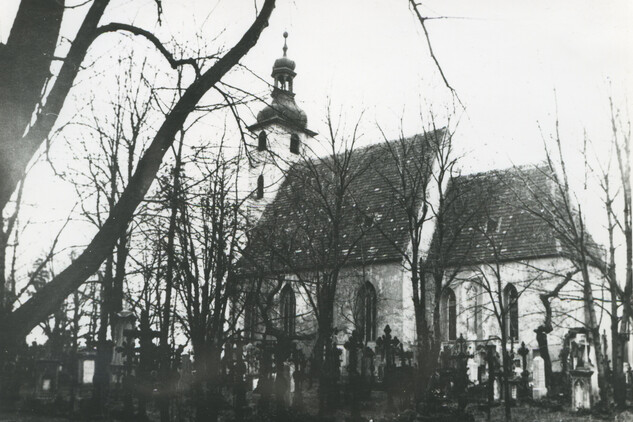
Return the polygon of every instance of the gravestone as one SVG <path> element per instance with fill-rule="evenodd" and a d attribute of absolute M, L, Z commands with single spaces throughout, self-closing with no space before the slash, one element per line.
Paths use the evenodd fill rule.
<path fill-rule="evenodd" d="M 237 420 L 243 420 L 245 409 L 247 405 L 246 398 L 246 388 L 245 375 L 247 371 L 246 365 L 243 357 L 244 353 L 243 348 L 245 346 L 239 331 L 235 342 L 235 346 L 233 364 L 231 370 L 231 376 L 233 384 L 233 389 L 234 409 Z"/>
<path fill-rule="evenodd" d="M 181 376 L 179 382 L 179 389 L 182 391 L 187 391 L 193 383 L 193 363 L 189 354 L 184 354 L 181 359 Z"/>
<path fill-rule="evenodd" d="M 291 377 L 292 406 L 297 409 L 301 409 L 303 406 L 303 382 L 306 377 L 305 375 L 306 367 L 306 359 L 304 354 L 300 347 L 295 343 L 293 343 L 293 350 L 291 356 L 291 361 L 293 364 L 293 369 Z"/>
<path fill-rule="evenodd" d="M 259 394 L 258 406 L 266 410 L 270 404 L 270 400 L 273 390 L 273 380 L 272 376 L 273 370 L 273 352 L 275 345 L 273 341 L 269 340 L 263 340 L 258 344 L 259 350 L 259 370 L 255 392 Z"/>
<path fill-rule="evenodd" d="M 82 383 L 86 384 L 90 384 L 93 382 L 93 378 L 95 369 L 95 360 L 93 359 L 87 359 L 82 361 Z"/>
<path fill-rule="evenodd" d="M 354 329 L 349 339 L 344 346 L 349 356 L 347 368 L 348 378 L 348 389 L 351 401 L 351 421 L 357 421 L 361 420 L 359 405 L 360 395 L 360 384 L 361 380 L 359 368 L 361 359 L 361 355 L 363 347 L 363 340 L 359 331 L 355 330 Z"/>
<path fill-rule="evenodd" d="M 129 311 L 122 311 L 117 313 L 114 319 L 113 333 L 114 349 L 115 351 L 112 356 L 112 365 L 121 366 L 125 363 L 125 358 L 123 355 L 123 346 L 126 340 L 125 331 L 134 329 L 135 321 L 135 317 L 133 313 Z"/>
<path fill-rule="evenodd" d="M 528 380 L 530 374 L 527 368 L 527 355 L 529 354 L 529 350 L 526 346 L 524 342 L 522 342 L 520 347 L 517 352 L 521 357 L 521 366 L 522 370 L 520 374 L 521 380 L 519 387 L 518 395 L 522 398 L 529 397 L 529 384 Z"/>
<path fill-rule="evenodd" d="M 124 354 L 126 339 L 126 333 L 134 329 L 135 321 L 136 319 L 133 313 L 129 311 L 122 311 L 117 313 L 113 319 L 113 341 L 114 345 L 111 362 L 110 370 L 111 382 L 119 385 L 122 383 L 125 370 L 126 358 Z"/>
<path fill-rule="evenodd" d="M 577 411 L 583 409 L 590 409 L 592 404 L 591 395 L 591 378 L 593 371 L 587 368 L 580 367 L 570 371 L 572 388 L 572 410 Z"/>
<path fill-rule="evenodd" d="M 578 343 L 572 343 L 572 356 L 575 364 L 570 373 L 571 382 L 572 410 L 576 411 L 584 409 L 590 409 L 592 404 L 592 396 L 591 398 L 592 387 L 591 378 L 593 374 L 589 360 L 589 353 L 587 344 L 584 336 L 577 336 Z M 585 359 L 585 352 L 587 357 Z"/>
<path fill-rule="evenodd" d="M 387 412 L 391 413 L 395 410 L 393 398 L 395 388 L 397 388 L 397 381 L 395 378 L 395 362 L 396 350 L 400 342 L 398 339 L 391 336 L 391 329 L 389 325 L 386 325 L 384 329 L 384 334 L 376 340 L 376 347 L 377 351 L 382 357 L 385 364 L 384 368 L 383 383 L 387 392 Z"/>
<path fill-rule="evenodd" d="M 85 350 L 78 353 L 78 362 L 77 369 L 78 373 L 77 379 L 80 384 L 92 384 L 95 368 L 95 362 L 96 352 L 91 350 Z"/>
<path fill-rule="evenodd" d="M 468 373 L 469 381 L 474 384 L 478 384 L 479 366 L 478 364 L 473 357 L 472 357 L 468 359 Z"/>
<path fill-rule="evenodd" d="M 533 360 L 532 364 L 533 384 L 533 400 L 539 400 L 547 396 L 547 388 L 545 378 L 545 367 L 543 358 L 540 355 L 539 349 L 533 349 Z"/>
<path fill-rule="evenodd" d="M 41 359 L 36 362 L 35 368 L 36 374 L 35 396 L 39 399 L 51 399 L 55 397 L 57 393 L 59 374 L 61 366 L 60 361 L 53 359 Z"/>
<path fill-rule="evenodd" d="M 279 346 L 275 351 L 275 378 L 273 383 L 276 402 L 279 408 L 286 408 L 290 403 L 290 379 L 289 366 L 286 360 L 287 355 L 286 348 L 290 346 Z"/>
<path fill-rule="evenodd" d="M 458 408 L 461 410 L 465 409 L 467 402 L 467 390 L 470 379 L 468 373 L 468 361 L 474 358 L 474 355 L 470 353 L 470 349 L 465 338 L 461 334 L 455 343 L 454 353 L 452 357 L 455 369 L 453 379 L 453 383 L 452 394 L 456 395 L 458 399 Z"/>
<path fill-rule="evenodd" d="M 361 371 L 362 387 L 363 395 L 365 399 L 370 399 L 375 377 L 375 370 L 374 359 L 375 353 L 370 347 L 366 346 L 363 350 L 362 354 L 361 367 Z"/>
<path fill-rule="evenodd" d="M 519 390 L 519 386 L 521 382 L 521 377 L 517 375 L 515 375 L 508 381 L 510 386 L 510 393 L 512 401 L 515 402 L 518 400 L 519 394 L 518 395 Z"/>
<path fill-rule="evenodd" d="M 499 395 L 496 393 L 495 382 L 497 382 L 496 378 L 498 365 L 497 366 L 496 354 L 496 346 L 493 344 L 486 344 L 486 353 L 485 357 L 486 361 L 486 370 L 484 376 L 485 381 L 487 385 L 487 394 L 488 410 L 492 407 L 493 403 L 496 399 L 494 397 Z"/>

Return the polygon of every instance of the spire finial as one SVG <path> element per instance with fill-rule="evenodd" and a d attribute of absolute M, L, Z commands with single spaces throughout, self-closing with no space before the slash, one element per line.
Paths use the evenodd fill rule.
<path fill-rule="evenodd" d="M 286 30 L 283 34 L 284 39 L 283 56 L 286 57 L 287 55 L 287 51 L 288 47 L 287 46 L 287 41 L 288 33 Z"/>

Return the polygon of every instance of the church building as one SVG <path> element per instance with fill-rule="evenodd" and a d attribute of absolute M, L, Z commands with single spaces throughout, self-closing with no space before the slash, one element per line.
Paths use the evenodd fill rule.
<path fill-rule="evenodd" d="M 242 319 L 246 335 L 252 340 L 282 336 L 300 341 L 308 354 L 318 332 L 318 313 L 326 311 L 318 302 L 323 300 L 325 288 L 336 276 L 336 294 L 331 306 L 336 336 L 345 363 L 344 344 L 353 329 L 359 330 L 366 344 L 372 348 L 387 324 L 406 349 L 415 351 L 416 332 L 410 267 L 405 259 L 412 249 L 408 215 L 398 204 L 398 187 L 404 173 L 414 175 L 429 182 L 437 168 L 434 147 L 451 135 L 443 128 L 390 143 L 380 143 L 324 157 L 311 157 L 315 133 L 308 128 L 308 118 L 295 102 L 294 83 L 296 64 L 287 57 L 287 47 L 284 43 L 283 56 L 273 63 L 272 101 L 258 113 L 256 122 L 248 128 L 257 136 L 249 171 L 250 195 L 247 201 L 251 226 L 239 269 L 245 296 Z M 430 273 L 426 278 L 428 321 L 439 314 L 442 340 L 447 347 L 464 337 L 479 366 L 483 363 L 476 353 L 490 343 L 499 346 L 503 332 L 516 359 L 518 373 L 522 368 L 517 352 L 523 342 L 530 351 L 527 370 L 531 370 L 533 350 L 540 348 L 535 330 L 544 323 L 546 311 L 542 297 L 570 278 L 551 299 L 551 330 L 547 333 L 549 353 L 554 371 L 561 371 L 561 352 L 572 343 L 587 346 L 585 331 L 587 314 L 582 297 L 582 286 L 571 259 L 573 252 L 564 247 L 553 228 L 531 208 L 543 206 L 532 199 L 535 192 L 555 193 L 552 183 L 554 176 L 542 165 L 453 177 L 441 186 L 428 182 L 420 198 L 413 199 L 418 214 L 426 206 L 443 214 L 441 230 L 437 218 L 429 217 L 419 242 L 421 268 L 432 262 L 441 263 L 444 277 L 439 288 Z M 608 287 L 597 269 L 591 273 L 594 297 L 601 303 L 609 302 Z M 608 345 L 610 333 L 606 306 L 594 306 Z M 439 205 L 440 189 L 447 200 Z M 595 370 L 591 380 L 595 390 L 597 383 Z M 596 354 L 589 349 L 589 361 Z M 475 383 L 478 375 L 468 374 Z"/>

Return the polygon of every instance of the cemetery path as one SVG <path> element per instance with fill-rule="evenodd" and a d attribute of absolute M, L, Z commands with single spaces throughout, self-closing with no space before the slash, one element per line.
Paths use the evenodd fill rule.
<path fill-rule="evenodd" d="M 605 422 L 609 421 L 618 422 L 633 422 L 633 414 L 629 411 L 625 411 L 610 417 L 599 417 L 588 414 L 574 414 L 567 411 L 552 411 L 544 408 L 524 406 L 512 409 L 512 422 L 575 422 L 598 421 Z M 493 409 L 492 414 L 492 421 L 504 421 L 503 408 L 499 406 Z M 483 422 L 487 420 L 485 413 L 481 412 L 476 412 L 475 416 L 476 422 Z"/>
<path fill-rule="evenodd" d="M 58 422 L 67 421 L 67 419 L 35 415 L 25 415 L 12 413 L 8 414 L 4 413 L 0 413 L 0 422 Z"/>
<path fill-rule="evenodd" d="M 62 417 L 55 417 L 51 416 L 39 415 L 16 413 L 0 413 L 0 422 L 58 422 L 77 421 L 77 419 L 70 419 Z M 102 420 L 102 422 L 109 422 L 106 420 Z"/>

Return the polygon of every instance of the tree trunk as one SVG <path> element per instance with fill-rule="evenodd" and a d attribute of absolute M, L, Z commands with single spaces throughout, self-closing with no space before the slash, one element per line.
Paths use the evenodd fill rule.
<path fill-rule="evenodd" d="M 141 311 L 139 328 L 140 332 L 139 340 L 140 350 L 139 357 L 137 390 L 138 400 L 138 420 L 147 420 L 147 404 L 151 396 L 151 372 L 152 360 L 153 334 L 149 317 L 148 303 L 146 308 Z"/>
<path fill-rule="evenodd" d="M 423 400 L 427 393 L 430 379 L 433 373 L 432 359 L 429 358 L 432 354 L 430 348 L 430 334 L 427 323 L 426 318 L 420 318 L 419 313 L 425 313 L 425 309 L 420 310 L 416 308 L 416 320 L 417 352 L 418 374 L 416 386 L 416 400 L 418 401 Z"/>
<path fill-rule="evenodd" d="M 621 409 L 626 406 L 626 389 L 627 391 L 625 376 L 623 368 L 624 358 L 623 354 L 624 348 L 624 342 L 618 331 L 618 318 L 612 316 L 611 321 L 612 326 L 611 328 L 612 368 L 612 380 L 611 378 L 614 401 L 617 407 Z"/>
<path fill-rule="evenodd" d="M 126 229 L 120 237 L 116 250 L 116 263 L 112 287 L 112 296 L 111 313 L 114 315 L 123 309 L 123 285 L 126 274 L 126 264 L 129 253 L 128 244 L 128 234 Z"/>
<path fill-rule="evenodd" d="M 417 345 L 417 357 L 418 373 L 416 377 L 415 390 L 415 395 L 416 401 L 420 401 L 425 397 L 433 369 L 432 361 L 429 359 L 430 353 L 429 331 L 426 308 L 426 286 L 424 276 L 420 276 L 421 271 L 419 266 L 415 266 L 411 269 L 412 275 L 411 283 L 412 282 L 414 310 L 415 314 Z M 417 254 L 414 249 L 414 258 L 413 263 L 417 262 Z"/>
<path fill-rule="evenodd" d="M 593 345 L 596 358 L 595 364 L 598 372 L 598 384 L 600 392 L 600 399 L 603 405 L 608 405 L 608 391 L 607 387 L 605 363 L 603 357 L 599 328 L 595 311 L 593 293 L 588 270 L 586 262 L 581 262 L 581 272 L 583 279 L 583 294 L 585 313 L 589 344 Z"/>
<path fill-rule="evenodd" d="M 95 370 L 93 378 L 93 385 L 92 410 L 97 416 L 102 413 L 108 390 L 110 378 L 110 368 L 112 353 L 112 346 L 107 337 L 109 324 L 113 323 L 110 318 L 112 314 L 111 309 L 112 305 L 113 257 L 110 255 L 107 260 L 103 275 L 101 278 L 102 285 L 99 330 L 97 336 L 97 352 L 95 360 Z"/>
<path fill-rule="evenodd" d="M 552 330 L 546 330 L 541 326 L 535 330 L 537 343 L 539 348 L 539 352 L 544 362 L 544 369 L 546 386 L 549 392 L 553 392 L 553 374 L 551 357 L 549 353 L 548 342 L 548 334 Z"/>
<path fill-rule="evenodd" d="M 0 99 L 0 126 L 3 130 L 0 134 L 0 180 L 9 177 L 10 163 L 4 163 L 11 158 L 10 153 L 10 146 L 18 143 L 30 121 L 34 110 L 41 99 L 42 90 L 50 74 L 50 64 L 56 48 L 64 7 L 64 1 L 53 2 L 44 0 L 22 0 L 15 19 L 6 45 L 0 45 Z M 7 197 L 14 191 L 7 187 Z M 0 203 L 0 211 L 7 202 Z"/>
<path fill-rule="evenodd" d="M 501 339 L 502 357 L 503 361 L 502 363 L 503 381 L 504 411 L 505 421 L 512 421 L 511 404 L 512 400 L 510 386 L 511 371 L 510 368 L 511 364 L 509 354 L 507 350 L 507 332 L 505 328 L 506 326 L 506 318 L 505 313 L 502 317 L 502 331 Z"/>
<path fill-rule="evenodd" d="M 215 404 L 209 390 L 209 381 L 212 375 L 211 362 L 211 353 L 203 338 L 199 338 L 196 342 L 194 349 L 194 365 L 195 369 L 194 384 L 194 396 L 195 418 L 196 422 L 213 421 L 217 420 L 217 413 Z M 200 332 L 195 336 L 203 337 Z"/>
<path fill-rule="evenodd" d="M 0 331 L 4 334 L 0 339 L 0 350 L 7 348 L 9 344 L 17 344 L 38 324 L 60 306 L 64 299 L 84 282 L 90 275 L 94 274 L 111 251 L 123 230 L 125 230 L 137 207 L 144 197 L 156 175 L 165 154 L 176 134 L 204 94 L 223 78 L 257 42 L 260 34 L 266 26 L 275 4 L 275 0 L 266 0 L 255 21 L 235 46 L 189 86 L 175 106 L 167 116 L 140 161 L 136 171 L 105 223 L 84 251 L 65 269 L 20 307 L 0 320 Z M 6 202 L 3 196 L 10 197 L 15 185 L 6 184 L 0 174 L 0 209 Z M 4 160 L 0 165 L 0 173 L 4 171 Z M 95 1 L 92 8 L 104 2 Z"/>
<path fill-rule="evenodd" d="M 431 354 L 428 359 L 428 365 L 430 365 L 433 370 L 437 364 L 439 356 L 441 350 L 442 336 L 440 318 L 440 307 L 442 290 L 443 276 L 443 272 L 434 271 L 434 281 L 435 285 L 434 292 L 433 325 L 433 335 L 431 347 Z"/>
<path fill-rule="evenodd" d="M 169 341 L 169 332 L 172 309 L 172 300 L 173 278 L 175 262 L 175 253 L 174 249 L 175 241 L 176 220 L 178 211 L 179 182 L 180 164 L 180 154 L 181 148 L 179 148 L 179 152 L 176 158 L 176 164 L 174 171 L 173 187 L 170 193 L 171 206 L 171 212 L 167 237 L 167 261 L 165 285 L 164 289 L 165 293 L 165 298 L 160 330 L 160 346 L 161 352 L 160 367 L 161 389 L 161 399 L 159 403 L 160 415 L 161 422 L 169 422 L 170 418 L 169 411 L 170 407 L 171 389 L 170 383 L 171 373 L 171 351 Z"/>
<path fill-rule="evenodd" d="M 94 38 L 94 31 L 110 0 L 94 0 L 63 62 L 60 70 L 41 109 L 37 110 L 42 99 L 41 94 L 50 76 L 50 66 L 53 59 L 61 22 L 64 11 L 64 1 L 30 0 L 22 0 L 7 43 L 0 51 L 0 100 L 0 127 L 4 128 L 0 134 L 0 211 L 4 209 L 14 191 L 28 164 L 37 150 L 47 138 L 55 123 L 82 63 L 86 53 Z M 34 124 L 30 124 L 35 111 L 38 111 Z"/>
<path fill-rule="evenodd" d="M 336 380 L 334 372 L 336 362 L 334 361 L 335 357 L 332 352 L 333 344 L 332 334 L 334 309 L 333 296 L 330 292 L 324 292 L 324 300 L 320 307 L 321 307 L 319 322 L 319 332 L 320 348 L 317 352 L 322 363 L 318 369 L 319 377 L 319 387 L 318 391 L 319 401 L 319 415 L 323 415 L 331 411 L 334 404 L 333 399 L 334 389 Z"/>
<path fill-rule="evenodd" d="M 623 357 L 625 339 L 619 334 L 620 320 L 618 313 L 619 308 L 617 300 L 618 293 L 616 289 L 615 258 L 612 237 L 611 239 L 610 262 L 608 271 L 610 280 L 611 306 L 611 340 L 612 366 L 611 379 L 614 402 L 618 408 L 624 408 L 626 405 L 626 382 L 623 368 L 624 356 Z M 622 321 L 626 321 L 626 309 L 623 314 Z"/>

